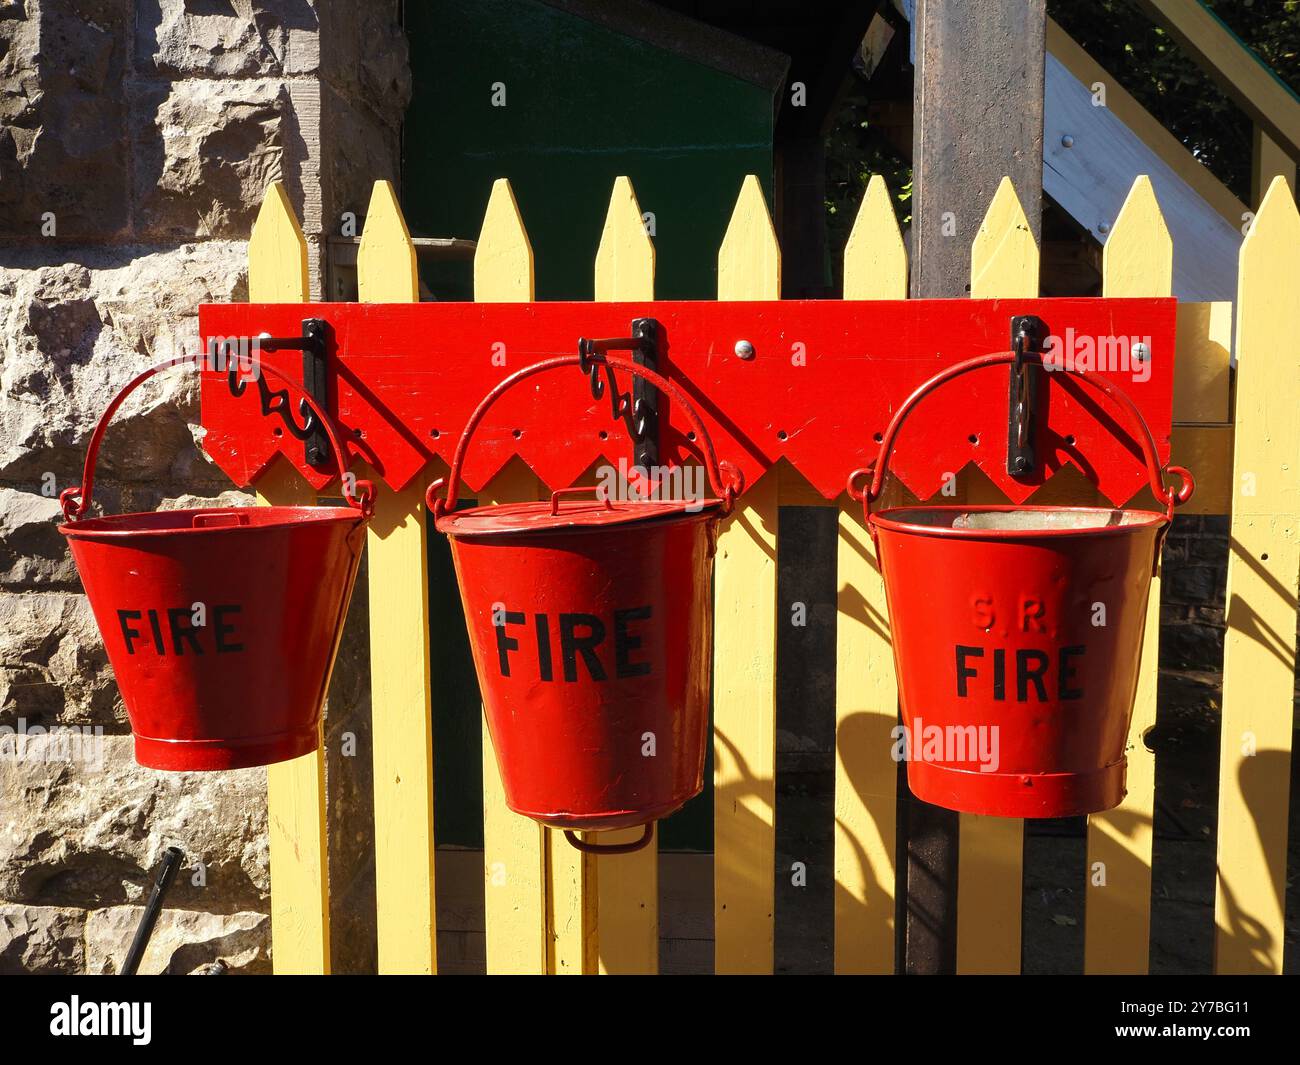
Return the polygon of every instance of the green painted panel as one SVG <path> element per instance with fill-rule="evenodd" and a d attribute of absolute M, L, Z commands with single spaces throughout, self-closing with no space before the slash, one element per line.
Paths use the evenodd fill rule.
<path fill-rule="evenodd" d="M 593 295 L 593 262 L 614 177 L 630 176 L 644 212 L 653 213 L 660 299 L 712 298 L 716 293 L 716 254 L 744 175 L 757 173 L 771 193 L 773 98 L 767 90 L 531 0 L 438 0 L 406 7 L 415 93 L 404 126 L 403 206 L 410 228 L 418 235 L 476 237 L 494 178 L 510 178 L 534 248 L 538 299 L 590 299 Z M 469 299 L 469 273 L 463 268 L 442 268 L 425 279 L 442 299 Z"/>
<path fill-rule="evenodd" d="M 652 213 L 659 299 L 710 299 L 716 296 L 716 256 L 743 178 L 757 173 L 771 200 L 774 99 L 769 91 L 532 0 L 434 0 L 405 7 L 414 89 L 403 132 L 402 207 L 413 235 L 476 238 L 494 179 L 509 177 L 534 248 L 537 295 L 542 300 L 592 299 L 594 259 L 614 178 L 626 174 L 633 184 L 643 211 Z M 479 701 L 463 636 L 454 635 L 462 622 L 447 554 L 435 547 L 431 567 L 435 675 L 440 697 L 435 714 L 436 836 L 440 843 L 482 846 Z M 676 849 L 712 848 L 710 788 L 661 828 L 661 845 Z M 438 299 L 471 300 L 471 270 L 466 263 L 425 263 L 421 278 Z"/>

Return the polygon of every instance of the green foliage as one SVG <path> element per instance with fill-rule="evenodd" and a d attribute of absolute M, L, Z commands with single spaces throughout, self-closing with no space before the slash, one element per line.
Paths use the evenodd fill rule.
<path fill-rule="evenodd" d="M 846 243 L 868 181 L 873 174 L 884 175 L 900 226 L 911 225 L 912 166 L 890 143 L 882 131 L 869 121 L 868 112 L 871 101 L 867 86 L 855 78 L 851 89 L 846 92 L 826 141 L 826 179 L 827 247 L 834 250 L 835 274 L 839 274 L 839 256 Z"/>
<path fill-rule="evenodd" d="M 1131 0 L 1048 0 L 1048 13 L 1239 198 L 1249 201 L 1252 157 L 1252 122 L 1195 63 Z M 829 248 L 834 260 L 844 246 L 870 175 L 878 172 L 886 177 L 901 226 L 911 222 L 911 164 L 870 121 L 871 90 L 857 78 L 846 92 L 826 142 L 826 206 Z M 1214 13 L 1294 91 L 1300 92 L 1300 0 L 1206 0 Z"/>
<path fill-rule="evenodd" d="M 1244 202 L 1250 198 L 1253 123 L 1193 61 L 1130 0 L 1048 0 L 1048 13 L 1109 73 Z M 1300 90 L 1300 0 L 1208 0 L 1207 6 L 1294 91 Z"/>

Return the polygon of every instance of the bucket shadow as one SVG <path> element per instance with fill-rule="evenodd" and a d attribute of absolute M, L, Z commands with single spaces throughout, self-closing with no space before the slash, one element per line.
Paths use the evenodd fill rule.
<path fill-rule="evenodd" d="M 323 718 L 327 803 L 328 867 L 331 972 L 339 974 L 373 974 L 378 966 L 374 832 L 374 790 L 373 783 L 370 647 L 367 556 L 363 554 L 328 692 Z"/>
<path fill-rule="evenodd" d="M 1296 664 L 1293 639 L 1295 634 L 1281 634 L 1263 621 L 1259 612 L 1237 593 L 1230 595 L 1226 612 L 1228 628 L 1242 632 L 1266 649 L 1287 668 L 1294 671 Z M 1288 617 L 1295 618 L 1298 604 L 1296 595 L 1273 576 L 1258 559 L 1234 538 L 1229 541 L 1230 555 L 1244 565 L 1267 586 L 1268 591 L 1280 600 Z"/>
<path fill-rule="evenodd" d="M 718 787 L 715 774 L 715 808 L 726 812 L 715 824 L 714 866 L 715 894 L 715 940 L 718 957 L 724 953 L 735 962 L 740 971 L 764 971 L 773 964 L 774 946 L 772 941 L 744 942 L 740 935 L 720 932 L 718 924 L 731 924 L 725 913 L 735 900 L 767 897 L 771 901 L 763 916 L 771 923 L 774 909 L 773 877 L 775 836 L 771 827 L 775 822 L 774 781 L 760 777 L 742 755 L 735 742 L 714 724 L 715 755 L 726 759 L 728 769 L 735 779 Z"/>
<path fill-rule="evenodd" d="M 838 877 L 835 888 L 836 935 L 847 934 L 877 940 L 872 945 L 891 959 L 887 971 L 894 970 L 897 863 L 897 828 L 895 782 L 899 772 L 892 760 L 885 762 L 879 755 L 893 746 L 892 734 L 898 717 L 863 710 L 850 713 L 838 725 L 836 741 L 839 760 L 851 785 L 854 797 L 868 815 L 880 850 L 889 857 L 888 869 L 876 870 L 862 841 L 838 816 L 836 820 L 837 837 L 849 847 L 857 875 L 853 879 L 861 885 L 860 894 L 851 891 Z M 877 971 L 841 966 L 840 972 Z"/>
<path fill-rule="evenodd" d="M 1288 818 L 1285 814 L 1266 820 L 1260 820 L 1259 810 L 1277 810 L 1277 796 L 1289 794 L 1293 769 L 1291 751 L 1266 750 L 1244 760 L 1238 771 L 1238 784 L 1247 809 L 1251 814 L 1260 850 L 1268 856 L 1267 879 L 1269 890 L 1257 905 L 1265 905 L 1277 915 L 1286 913 Z M 1217 935 L 1239 941 L 1231 945 L 1233 958 L 1239 962 L 1244 952 L 1245 964 L 1233 964 L 1232 971 L 1261 974 L 1275 972 L 1282 949 L 1257 913 L 1249 911 L 1242 899 L 1246 887 L 1242 872 L 1220 866 Z M 1258 896 L 1257 885 L 1252 881 L 1250 894 Z M 1224 737 L 1224 742 L 1237 742 L 1232 737 Z"/>

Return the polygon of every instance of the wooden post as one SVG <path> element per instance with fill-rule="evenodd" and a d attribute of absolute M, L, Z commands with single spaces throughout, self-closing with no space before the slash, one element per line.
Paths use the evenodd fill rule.
<path fill-rule="evenodd" d="M 970 250 L 984 212 L 1004 176 L 1010 176 L 1036 244 L 1039 239 L 1041 207 L 1043 105 L 1046 20 L 1045 0 L 918 0 L 913 18 L 916 48 L 914 127 L 914 211 L 911 295 L 920 298 L 965 296 L 970 276 Z M 956 967 L 957 815 L 913 800 L 908 809 L 907 971 L 917 973 L 953 972 Z"/>
<path fill-rule="evenodd" d="M 374 472 L 368 473 L 378 490 L 376 510 L 368 532 L 368 578 L 373 735 L 375 847 L 378 967 L 383 974 L 433 974 L 436 970 L 436 943 L 433 808 L 433 769 L 426 511 L 423 497 L 427 477 L 419 476 L 400 492 L 389 490 Z M 358 253 L 358 291 L 360 302 L 418 302 L 416 253 L 390 181 L 375 182 Z"/>
<path fill-rule="evenodd" d="M 548 971 L 547 858 L 546 829 L 508 809 L 485 719 L 482 728 L 486 961 L 488 974 L 541 974 Z M 498 179 L 492 189 L 474 259 L 474 298 L 481 302 L 528 302 L 534 299 L 533 251 L 508 180 Z M 480 503 L 498 503 L 538 498 L 538 480 L 522 463 L 512 462 L 480 494 Z"/>
<path fill-rule="evenodd" d="M 864 523 L 862 505 L 845 494 L 839 501 L 837 567 L 838 605 L 836 653 L 836 727 L 834 965 L 836 974 L 889 974 L 895 970 L 896 795 L 897 765 L 890 756 L 897 719 L 897 691 L 883 584 L 871 538 Z M 872 176 L 845 249 L 844 299 L 906 299 L 907 257 L 884 179 Z"/>
<path fill-rule="evenodd" d="M 323 974 L 329 971 L 330 959 L 324 749 L 267 767 L 267 789 L 273 961 L 276 974 Z M 268 186 L 248 246 L 250 302 L 306 302 L 309 298 L 306 242 L 281 181 Z M 266 505 L 301 505 L 315 503 L 315 493 L 290 465 L 277 459 L 256 485 L 259 503 Z"/>
<path fill-rule="evenodd" d="M 720 530 L 715 565 L 714 673 L 715 967 L 717 973 L 770 973 L 774 966 L 775 757 L 775 681 L 778 478 L 769 474 L 749 489 Z M 723 300 L 776 300 L 780 292 L 780 252 L 758 178 L 746 176 L 718 256 L 718 299 Z"/>
<path fill-rule="evenodd" d="M 1260 204 L 1276 177 L 1283 177 L 1290 188 L 1295 189 L 1297 172 L 1296 162 L 1276 143 L 1262 127 L 1255 125 L 1252 132 L 1252 159 L 1251 204 Z"/>
<path fill-rule="evenodd" d="M 1221 973 L 1282 973 L 1288 817 L 1296 656 L 1297 599 L 1300 594 L 1300 420 L 1296 416 L 1300 371 L 1294 344 L 1300 329 L 1300 218 L 1292 190 L 1280 176 L 1270 186 L 1241 250 L 1237 312 L 1236 423 L 1224 665 L 1216 905 L 1215 969 Z"/>
<path fill-rule="evenodd" d="M 598 971 L 604 974 L 656 974 L 658 970 L 658 837 L 645 849 L 626 855 L 604 855 L 596 858 Z M 598 301 L 650 301 L 654 299 L 654 246 L 647 232 L 633 187 L 625 176 L 615 181 L 596 257 L 594 298 Z M 600 833 L 602 843 L 626 842 L 640 837 L 640 828 L 622 832 Z"/>

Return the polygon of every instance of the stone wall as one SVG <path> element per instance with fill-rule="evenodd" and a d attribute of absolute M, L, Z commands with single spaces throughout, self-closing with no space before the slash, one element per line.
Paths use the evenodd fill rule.
<path fill-rule="evenodd" d="M 309 240 L 313 294 L 323 291 L 324 239 L 345 210 L 363 218 L 373 180 L 397 177 L 399 125 L 410 93 L 406 46 L 393 0 L 0 0 L 0 728 L 27 731 L 21 758 L 0 757 L 0 971 L 117 971 L 134 928 L 152 868 L 167 845 L 179 845 L 188 855 L 142 971 L 189 972 L 221 957 L 236 971 L 269 968 L 265 771 L 163 775 L 135 767 L 125 715 L 57 525 L 57 492 L 78 481 L 85 440 L 109 397 L 141 368 L 197 342 L 197 304 L 247 298 L 246 241 L 267 183 L 284 181 Z M 218 496 L 232 486 L 198 449 L 196 390 L 184 375 L 174 375 L 129 399 L 105 440 L 95 496 L 109 511 L 152 508 Z M 331 735 L 369 717 L 363 619 L 353 617 L 327 720 Z M 330 827 L 340 863 L 334 888 L 342 926 L 374 896 L 357 826 L 340 819 Z M 328 784 L 334 796 L 368 793 L 367 767 L 330 759 Z M 336 969 L 367 969 L 374 963 L 365 935 L 340 935 Z M 83 750 L 57 750 L 39 732 L 56 725 L 103 730 Z"/>

